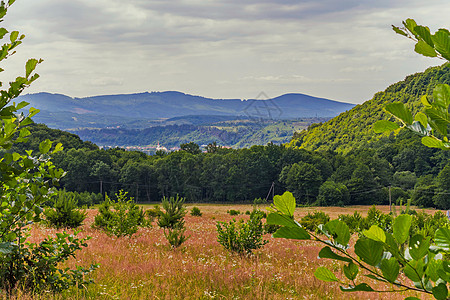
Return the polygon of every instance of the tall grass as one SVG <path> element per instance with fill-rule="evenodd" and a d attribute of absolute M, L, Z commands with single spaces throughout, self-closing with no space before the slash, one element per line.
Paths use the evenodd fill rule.
<path fill-rule="evenodd" d="M 255 250 L 253 257 L 247 258 L 226 251 L 217 241 L 216 221 L 228 221 L 233 218 L 225 212 L 230 209 L 251 210 L 251 206 L 212 206 L 202 206 L 203 217 L 185 216 L 187 232 L 190 237 L 179 249 L 172 249 L 164 237 L 163 231 L 155 225 L 151 228 L 141 228 L 132 238 L 124 237 L 118 238 L 106 235 L 103 231 L 90 228 L 96 211 L 90 209 L 80 236 L 92 236 L 87 247 L 68 263 L 72 267 L 76 265 L 88 265 L 94 262 L 101 265 L 92 276 L 97 284 L 85 287 L 73 288 L 59 295 L 44 294 L 33 297 L 19 293 L 18 299 L 164 299 L 404 299 L 406 295 L 393 294 L 357 293 L 345 294 L 340 291 L 338 284 L 322 282 L 314 278 L 313 273 L 318 266 L 326 266 L 334 270 L 338 269 L 331 261 L 317 258 L 320 246 L 312 241 L 295 241 L 283 239 L 275 239 L 268 235 L 264 237 L 270 241 L 263 249 Z M 35 226 L 32 230 L 33 239 L 38 240 L 58 230 Z M 329 214 L 352 213 L 355 209 L 330 208 Z M 306 215 L 310 210 L 303 208 L 297 210 L 299 216 Z M 242 215 L 235 218 L 249 218 Z"/>

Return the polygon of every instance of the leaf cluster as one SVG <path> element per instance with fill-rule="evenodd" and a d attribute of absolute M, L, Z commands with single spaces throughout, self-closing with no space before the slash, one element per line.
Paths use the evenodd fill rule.
<path fill-rule="evenodd" d="M 250 255 L 252 251 L 263 247 L 268 241 L 263 239 L 263 235 L 265 232 L 262 221 L 263 215 L 260 213 L 252 213 L 248 221 L 241 220 L 237 221 L 234 219 L 228 223 L 224 222 L 217 222 L 218 241 L 224 248 L 242 255 Z"/>
<path fill-rule="evenodd" d="M 186 212 L 184 205 L 185 199 L 177 195 L 176 197 L 164 197 L 162 201 L 162 206 L 164 210 L 159 215 L 157 223 L 159 227 L 164 228 L 164 234 L 170 245 L 175 248 L 179 247 L 183 243 L 189 238 L 184 235 L 186 229 L 184 219 Z"/>
<path fill-rule="evenodd" d="M 319 226 L 320 231 L 326 238 L 307 231 L 293 219 L 292 209 L 296 206 L 291 193 L 287 192 L 278 198 L 271 208 L 272 212 L 268 215 L 267 223 L 284 226 L 272 235 L 275 237 L 302 240 L 308 240 L 313 239 L 325 245 L 319 253 L 319 257 L 341 262 L 342 271 L 346 279 L 340 279 L 331 271 L 325 267 L 319 267 L 314 274 L 318 279 L 329 282 L 337 282 L 341 284 L 341 290 L 345 292 L 363 291 L 390 292 L 399 292 L 407 290 L 412 290 L 432 295 L 437 299 L 445 299 L 449 296 L 447 286 L 450 279 L 450 264 L 448 257 L 450 246 L 450 230 L 447 226 L 437 229 L 433 237 L 410 232 L 413 216 L 406 214 L 400 215 L 393 220 L 392 232 L 377 225 L 372 225 L 369 229 L 361 231 L 352 251 L 350 243 L 351 231 L 345 222 L 338 220 L 333 220 Z M 376 290 L 363 280 L 367 277 L 391 285 L 393 289 L 383 290 Z M 413 286 L 409 284 L 408 280 L 412 280 Z"/>
<path fill-rule="evenodd" d="M 43 211 L 46 218 L 46 223 L 51 226 L 58 228 L 75 228 L 81 226 L 83 222 L 87 216 L 87 212 L 83 210 L 78 209 L 77 202 L 74 195 L 71 195 L 63 190 L 60 190 L 54 202 L 53 208 L 47 208 Z"/>
<path fill-rule="evenodd" d="M 99 212 L 95 217 L 93 226 L 104 230 L 108 233 L 116 236 L 117 237 L 128 236 L 130 237 L 137 232 L 138 228 L 142 226 L 149 226 L 149 223 L 145 216 L 143 209 L 134 202 L 132 198 L 128 199 L 127 193 L 120 190 L 118 194 L 116 194 L 117 201 L 112 200 L 107 194 L 105 197 L 105 201 L 99 206 L 98 211 Z"/>

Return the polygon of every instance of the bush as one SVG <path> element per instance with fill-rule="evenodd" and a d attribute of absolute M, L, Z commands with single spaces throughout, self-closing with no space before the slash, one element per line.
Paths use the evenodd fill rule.
<path fill-rule="evenodd" d="M 48 208 L 44 210 L 44 214 L 46 217 L 46 223 L 51 226 L 58 228 L 75 228 L 81 226 L 87 215 L 85 211 L 77 209 L 77 202 L 74 196 L 64 190 L 59 192 L 57 198 L 54 203 L 54 208 Z"/>
<path fill-rule="evenodd" d="M 425 237 L 433 237 L 437 229 L 445 227 L 449 225 L 449 221 L 446 215 L 442 211 L 437 211 L 434 215 L 428 214 L 423 211 L 420 211 L 413 215 L 412 216 L 412 223 L 410 231 L 411 235 L 419 234 Z"/>
<path fill-rule="evenodd" d="M 153 205 L 155 206 L 151 209 L 146 210 L 145 213 L 149 219 L 154 220 L 152 219 L 158 218 L 161 213 L 161 209 L 160 209 L 159 205 Z"/>
<path fill-rule="evenodd" d="M 176 198 L 172 197 L 168 198 L 164 197 L 162 201 L 162 205 L 164 210 L 159 215 L 158 222 L 158 226 L 164 229 L 164 234 L 170 245 L 175 248 L 178 247 L 189 238 L 184 235 L 185 229 L 184 217 L 186 213 L 183 205 L 185 200 L 177 195 Z"/>
<path fill-rule="evenodd" d="M 227 213 L 228 213 L 232 216 L 239 215 L 240 213 L 240 211 L 238 210 L 230 209 L 232 210 L 228 210 Z"/>
<path fill-rule="evenodd" d="M 198 207 L 194 207 L 190 210 L 192 211 L 190 212 L 192 216 L 202 216 L 202 213 Z"/>
<path fill-rule="evenodd" d="M 262 218 L 260 214 L 254 214 L 246 223 L 242 220 L 236 222 L 235 218 L 228 223 L 224 222 L 217 222 L 218 242 L 226 249 L 240 254 L 244 254 L 248 255 L 252 253 L 252 250 L 261 248 L 269 242 L 263 239 L 264 230 L 261 220 Z"/>
<path fill-rule="evenodd" d="M 351 233 L 358 232 L 362 232 L 362 230 L 366 228 L 366 222 L 365 218 L 362 217 L 361 214 L 356 211 L 355 211 L 353 215 L 347 214 L 338 216 L 338 219 L 343 222 L 348 226 Z"/>
<path fill-rule="evenodd" d="M 312 231 L 316 231 L 319 225 L 327 223 L 330 219 L 329 215 L 321 211 L 317 211 L 313 213 L 309 213 L 301 219 L 300 224 L 305 228 L 308 230 Z"/>
<path fill-rule="evenodd" d="M 138 231 L 139 226 L 149 226 L 150 222 L 146 219 L 142 208 L 138 206 L 134 203 L 132 198 L 128 199 L 126 198 L 127 193 L 120 190 L 118 195 L 116 193 L 117 201 L 115 202 L 106 195 L 105 200 L 100 206 L 98 210 L 99 214 L 95 217 L 93 226 L 96 227 L 101 228 L 110 234 L 112 234 L 118 237 L 125 236 L 131 236 Z"/>

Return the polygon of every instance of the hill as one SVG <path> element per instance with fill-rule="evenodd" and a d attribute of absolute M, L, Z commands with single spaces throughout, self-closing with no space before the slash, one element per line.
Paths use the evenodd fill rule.
<path fill-rule="evenodd" d="M 383 111 L 383 107 L 388 103 L 399 101 L 407 104 L 412 111 L 417 112 L 420 106 L 419 97 L 424 94 L 430 94 L 435 86 L 440 83 L 450 84 L 450 66 L 448 63 L 441 66 L 429 68 L 424 72 L 415 74 L 408 76 L 404 80 L 391 85 L 385 91 L 375 94 L 373 98 L 334 118 L 324 123 L 314 124 L 306 130 L 295 133 L 289 145 L 293 147 L 298 147 L 311 150 L 335 150 L 341 152 L 346 152 L 370 142 L 378 140 L 381 136 L 373 132 L 372 125 L 378 120 L 387 118 L 387 116 Z"/>
<path fill-rule="evenodd" d="M 83 139 L 90 141 L 100 146 L 112 147 L 117 146 L 123 147 L 130 146 L 155 146 L 159 143 L 169 148 L 176 147 L 183 143 L 194 142 L 200 145 L 205 145 L 215 142 L 220 145 L 238 148 L 249 147 L 255 145 L 264 145 L 270 142 L 277 144 L 288 143 L 291 138 L 293 133 L 304 129 L 315 122 L 328 120 L 324 118 L 317 118 L 293 120 L 261 120 L 243 119 L 221 120 L 218 118 L 209 118 L 214 122 L 208 123 L 201 117 L 192 117 L 170 119 L 165 121 L 163 126 L 154 126 L 142 129 L 118 128 L 88 129 L 83 129 L 72 131 Z"/>
<path fill-rule="evenodd" d="M 353 107 L 352 104 L 314 97 L 302 94 L 287 94 L 267 100 L 213 99 L 190 95 L 179 92 L 167 91 L 169 92 L 158 92 L 118 95 L 109 95 L 81 98 L 73 98 L 65 95 L 45 93 L 30 94 L 19 97 L 19 101 L 27 101 L 34 107 L 40 109 L 41 113 L 36 116 L 35 121 L 39 123 L 44 123 L 53 128 L 64 129 L 97 128 L 115 127 L 142 128 L 161 125 L 161 120 L 183 117 L 190 115 L 233 117 L 237 116 L 256 119 L 291 119 L 313 117 L 333 117 Z"/>

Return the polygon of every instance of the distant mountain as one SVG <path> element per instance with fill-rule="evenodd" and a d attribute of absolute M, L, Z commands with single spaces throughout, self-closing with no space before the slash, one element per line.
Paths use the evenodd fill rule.
<path fill-rule="evenodd" d="M 30 102 L 31 106 L 40 109 L 41 113 L 35 117 L 35 121 L 44 123 L 53 128 L 65 129 L 86 128 L 101 128 L 123 126 L 130 128 L 142 128 L 161 125 L 158 120 L 191 116 L 211 116 L 232 117 L 237 116 L 254 119 L 291 119 L 315 117 L 333 117 L 355 106 L 352 104 L 314 97 L 302 94 L 287 94 L 271 99 L 264 100 L 212 99 L 171 91 L 159 92 L 117 95 L 109 95 L 81 98 L 73 98 L 60 94 L 40 93 L 21 96 L 19 100 Z M 204 123 L 205 117 L 199 119 Z"/>
<path fill-rule="evenodd" d="M 406 103 L 413 112 L 417 112 L 421 105 L 419 99 L 420 95 L 431 94 L 433 89 L 437 84 L 442 83 L 450 84 L 450 66 L 448 63 L 441 66 L 429 68 L 424 72 L 408 76 L 404 80 L 391 85 L 385 91 L 375 94 L 373 98 L 334 118 L 322 124 L 313 124 L 309 129 L 294 134 L 293 138 L 290 143 L 290 146 L 303 148 L 311 150 L 336 150 L 341 152 L 345 152 L 379 139 L 381 135 L 375 134 L 372 127 L 377 120 L 385 119 L 389 117 L 383 112 L 384 105 L 397 101 Z"/>

